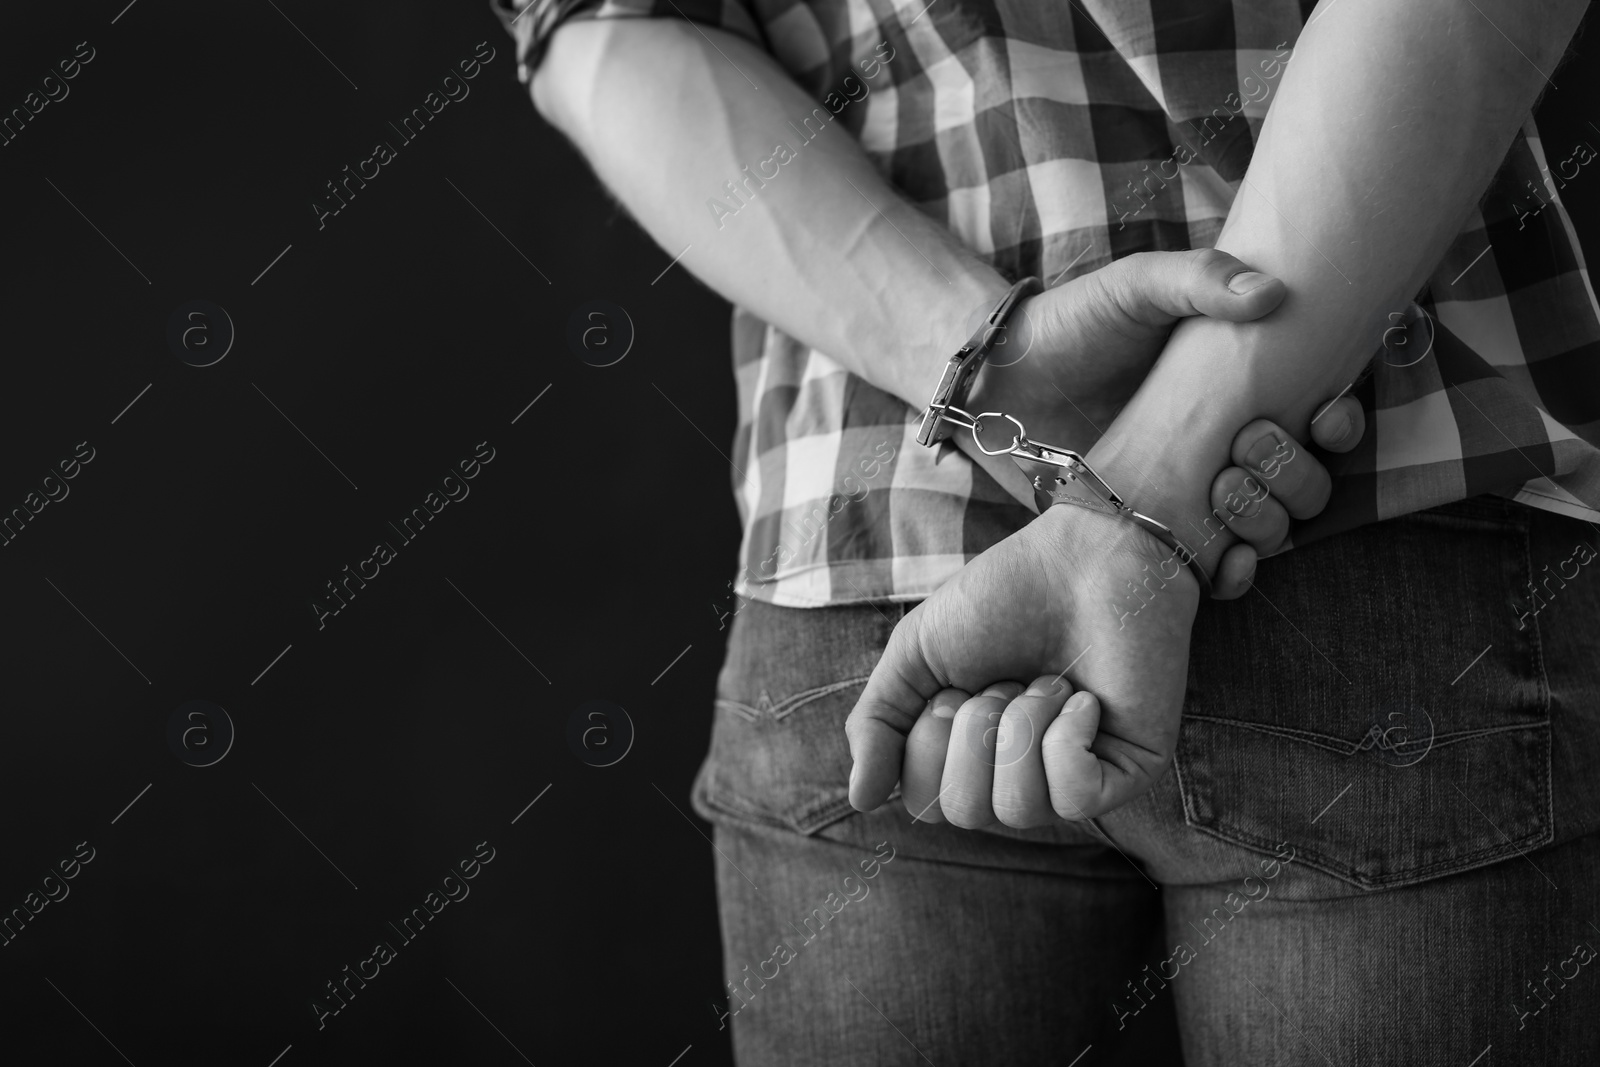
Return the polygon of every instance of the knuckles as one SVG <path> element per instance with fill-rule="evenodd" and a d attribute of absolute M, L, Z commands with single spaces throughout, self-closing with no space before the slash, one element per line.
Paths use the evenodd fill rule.
<path fill-rule="evenodd" d="M 1048 824 L 1054 820 L 1054 813 L 1049 809 L 998 798 L 994 801 L 994 813 L 998 821 L 1009 828 L 1018 829 L 1030 829 Z"/>
<path fill-rule="evenodd" d="M 947 821 L 961 829 L 977 829 L 993 824 L 995 817 L 988 797 L 980 797 L 962 789 L 951 789 L 946 792 L 940 801 L 942 811 Z"/>

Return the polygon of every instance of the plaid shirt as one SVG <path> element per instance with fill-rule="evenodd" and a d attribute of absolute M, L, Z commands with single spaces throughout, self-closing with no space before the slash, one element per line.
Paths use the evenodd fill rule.
<path fill-rule="evenodd" d="M 684 17 L 740 35 L 762 47 L 847 126 L 889 182 L 1008 277 L 1071 278 L 1134 252 L 1211 246 L 1221 229 L 1302 24 L 1310 0 L 1011 0 L 527 0 L 497 0 L 508 23 L 518 4 L 529 8 L 514 24 L 526 78 L 554 30 L 569 18 Z M 1492 184 L 1417 298 L 1434 322 L 1432 350 L 1419 360 L 1380 351 L 1354 391 L 1366 411 L 1368 435 L 1353 453 L 1325 458 L 1336 488 L 1324 514 L 1295 528 L 1296 543 L 1487 492 L 1586 520 L 1600 517 L 1600 312 L 1559 189 L 1568 181 L 1600 181 L 1578 171 L 1596 155 L 1587 144 L 1544 149 L 1530 115 Z M 743 310 L 735 312 L 733 357 L 739 400 L 734 482 L 744 526 L 738 594 L 791 607 L 925 598 L 969 560 L 1033 517 L 961 453 L 917 447 L 914 410 Z"/>

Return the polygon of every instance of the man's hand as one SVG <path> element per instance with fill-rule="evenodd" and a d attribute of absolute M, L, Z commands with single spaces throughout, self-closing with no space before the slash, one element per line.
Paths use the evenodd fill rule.
<path fill-rule="evenodd" d="M 880 806 L 899 779 L 907 808 L 916 819 L 975 828 L 998 822 L 1021 829 L 1060 819 L 1094 818 L 1153 786 L 1171 758 L 1187 669 L 1188 634 L 1198 600 L 1198 584 L 1167 547 L 1133 524 L 1085 509 L 1060 505 L 975 560 L 900 623 L 846 726 L 854 762 L 849 799 L 861 811 Z M 1233 442 L 1234 466 L 1218 475 L 1211 490 L 1216 511 L 1230 529 L 1269 551 L 1283 540 L 1290 518 L 1317 514 L 1328 498 L 1328 475 L 1294 440 L 1269 421 L 1246 425 Z M 1314 441 L 1337 452 L 1351 449 L 1361 438 L 1361 409 L 1346 397 L 1312 428 Z M 1254 550 L 1238 544 L 1223 559 L 1241 564 L 1233 579 L 1242 593 L 1254 571 Z"/>
<path fill-rule="evenodd" d="M 1003 411 L 1022 419 L 1036 439 L 1086 453 L 1148 374 L 1177 320 L 1198 314 L 1234 323 L 1256 320 L 1276 309 L 1287 294 L 1281 281 L 1253 271 L 1235 257 L 1213 248 L 1178 252 L 1149 252 L 1126 256 L 1024 301 L 1014 316 L 1007 336 L 977 377 L 970 397 L 972 411 Z M 1026 356 L 1007 351 L 1027 343 Z M 1023 328 L 1031 333 L 1031 341 L 1019 338 Z"/>
<path fill-rule="evenodd" d="M 1035 440 L 1086 453 L 1146 376 L 1178 320 L 1201 315 L 1227 322 L 1251 322 L 1275 310 L 1286 293 L 1280 281 L 1250 270 L 1235 257 L 1215 249 L 1132 254 L 1031 298 L 1020 305 L 992 359 L 978 371 L 967 405 L 973 413 L 996 411 L 1019 417 Z M 1290 517 L 1309 518 L 1324 506 L 1331 480 L 1318 460 L 1303 451 L 1283 484 L 1296 491 L 1258 495 L 1244 466 L 1260 461 L 1254 446 L 1277 428 L 1263 421 L 1248 429 L 1235 450 L 1238 464 L 1218 478 L 1215 507 L 1232 494 L 1241 501 L 1228 525 L 1240 540 L 1215 568 L 1214 597 L 1227 600 L 1244 594 L 1258 555 L 1273 552 L 1287 535 Z M 962 432 L 956 443 L 1017 498 L 1031 506 L 1034 498 L 1027 480 L 1008 457 L 983 455 Z M 1361 438 L 1361 406 L 1346 396 L 1330 407 L 1324 427 L 1349 426 L 1348 448 Z M 1337 443 L 1313 429 L 1313 437 L 1326 448 Z M 1276 430 L 1276 440 L 1266 444 L 1266 453 L 1289 438 Z M 1025 344 L 1024 355 L 1007 350 Z"/>
<path fill-rule="evenodd" d="M 858 811 L 881 806 L 900 777 L 906 738 L 931 698 L 946 688 L 977 692 L 996 680 L 1070 675 L 1074 685 L 1094 691 L 1102 707 L 1091 763 L 1051 792 L 1059 810 L 1089 819 L 1118 806 L 1153 785 L 1164 769 L 1175 744 L 1186 674 L 1190 629 L 1199 599 L 1199 585 L 1185 569 L 1164 585 L 1125 626 L 1120 609 L 1129 582 L 1140 583 L 1172 553 L 1142 528 L 1102 513 L 1060 505 L 978 557 L 900 622 L 846 725 L 854 761 L 849 798 Z M 959 825 L 983 825 L 993 819 L 990 803 L 993 769 L 973 746 L 959 743 L 949 746 L 953 788 L 940 801 L 946 816 Z M 1001 697 L 982 697 L 963 705 L 950 724 L 955 737 L 967 736 L 972 720 L 1005 705 Z"/>

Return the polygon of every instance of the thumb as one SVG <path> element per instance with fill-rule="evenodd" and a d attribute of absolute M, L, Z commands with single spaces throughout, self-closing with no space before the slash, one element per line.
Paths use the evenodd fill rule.
<path fill-rule="evenodd" d="M 1310 427 L 1312 441 L 1327 451 L 1342 453 L 1350 451 L 1358 445 L 1365 434 L 1365 417 L 1360 402 L 1347 394 L 1339 397 L 1325 406 L 1313 419 Z"/>
<path fill-rule="evenodd" d="M 885 803 L 899 780 L 907 736 L 930 699 L 943 688 L 926 662 L 916 638 L 919 607 L 898 624 L 845 725 L 852 761 L 849 791 L 850 804 L 858 811 L 872 811 Z"/>
<path fill-rule="evenodd" d="M 1098 732 L 1101 715 L 1099 700 L 1090 692 L 1080 690 L 1067 701 L 1056 718 L 1047 726 L 1041 745 L 1041 752 L 1052 807 L 1060 818 L 1069 821 L 1083 821 L 1102 810 L 1101 796 L 1104 780 L 1100 761 L 1092 747 Z"/>
<path fill-rule="evenodd" d="M 1251 269 L 1230 254 L 1214 248 L 1179 252 L 1153 252 L 1134 254 L 1113 262 L 1087 278 L 1099 277 L 1124 313 L 1146 325 L 1165 325 L 1178 318 L 1200 315 L 1236 322 L 1255 320 L 1276 309 L 1288 292 L 1282 281 Z"/>

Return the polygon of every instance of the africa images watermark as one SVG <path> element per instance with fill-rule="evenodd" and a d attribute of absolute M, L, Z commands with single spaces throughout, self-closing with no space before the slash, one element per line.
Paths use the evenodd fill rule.
<path fill-rule="evenodd" d="M 1139 583 L 1128 580 L 1123 604 L 1112 602 L 1110 606 L 1114 616 L 1119 619 L 1119 629 L 1125 629 L 1128 619 L 1140 613 L 1186 567 L 1189 550 L 1177 548 L 1153 570 L 1147 563 L 1143 569 L 1147 576 Z M 1298 454 L 1291 441 L 1283 440 L 1268 457 L 1259 463 L 1262 482 L 1248 476 L 1239 490 L 1228 494 L 1224 501 L 1224 507 L 1233 517 L 1238 517 L 1253 504 L 1258 507 L 1270 494 L 1264 482 L 1275 477 Z M 1227 528 L 1222 508 L 1214 508 L 1201 525 L 1189 519 L 1188 524 L 1202 535 L 1198 548 L 1208 544 Z M 1130 601 L 1138 605 L 1130 610 L 1124 604 Z M 1166 572 L 1170 564 L 1171 573 Z"/>
<path fill-rule="evenodd" d="M 853 873 L 843 876 L 840 891 L 829 892 L 822 905 L 813 909 L 801 922 L 805 930 L 803 934 L 793 923 L 789 924 L 796 936 L 786 936 L 775 945 L 772 955 L 756 964 L 756 973 L 751 975 L 748 963 L 741 969 L 746 976 L 738 986 L 732 980 L 726 983 L 729 993 L 727 1010 L 712 1007 L 719 1017 L 719 1029 L 725 1028 L 727 1018 L 736 1015 L 756 997 L 758 991 L 765 989 L 767 982 L 778 978 L 782 968 L 797 959 L 800 951 L 818 939 L 829 922 L 841 913 L 848 904 L 861 902 L 870 894 L 871 888 L 866 882 L 881 873 L 881 868 L 895 859 L 896 851 L 887 840 L 876 845 L 874 858 L 859 861 L 860 877 Z M 764 968 L 769 965 L 774 969 L 769 974 Z M 751 988 L 751 981 L 758 983 L 755 989 Z M 735 995 L 739 999 L 735 1008 Z"/>
<path fill-rule="evenodd" d="M 724 228 L 724 219 L 737 213 L 755 199 L 755 193 L 779 175 L 782 167 L 797 158 L 797 149 L 789 147 L 787 143 L 779 142 L 774 146 L 772 155 L 756 164 L 754 174 L 749 164 L 741 168 L 742 179 L 728 180 L 722 185 L 728 200 L 715 197 L 707 199 L 706 204 L 718 231 Z M 802 147 L 820 135 L 827 124 L 849 104 L 865 98 L 870 92 L 870 84 L 847 75 L 840 84 L 844 92 L 830 91 L 823 97 L 822 105 L 803 118 L 800 129 L 791 121 L 786 123 L 797 139 L 797 146 Z M 872 56 L 858 64 L 864 79 L 872 79 L 895 57 L 895 50 L 885 41 L 876 46 Z M 751 190 L 750 182 L 755 182 L 755 189 Z M 771 165 L 771 174 L 766 168 Z"/>
<path fill-rule="evenodd" d="M 1213 108 L 1211 114 L 1200 121 L 1200 143 L 1203 147 L 1217 137 L 1243 110 L 1246 102 L 1259 103 L 1267 99 L 1272 90 L 1271 82 L 1280 76 L 1287 64 L 1288 44 L 1287 40 L 1277 46 L 1278 50 L 1272 57 L 1261 61 L 1258 66 L 1264 80 L 1259 80 L 1253 75 L 1246 75 L 1240 84 L 1245 94 L 1242 101 L 1237 92 L 1229 92 L 1222 108 Z M 1126 210 L 1117 203 L 1119 230 L 1125 228 L 1128 219 L 1135 217 L 1149 205 L 1139 193 L 1141 185 L 1153 203 L 1156 193 L 1165 190 L 1167 183 L 1179 179 L 1179 168 L 1200 158 L 1200 153 L 1187 143 L 1181 141 L 1173 153 L 1157 163 L 1154 172 L 1148 162 L 1141 168 L 1148 175 L 1137 187 L 1131 179 L 1126 183 L 1139 207 Z M 1162 168 L 1170 164 L 1174 167 L 1170 175 L 1163 173 Z M 1216 130 L 1211 129 L 1212 120 L 1219 120 Z M 1152 179 L 1159 184 L 1154 190 L 1150 185 Z"/>
<path fill-rule="evenodd" d="M 485 840 L 474 846 L 473 858 L 459 860 L 457 867 L 441 878 L 438 889 L 431 889 L 425 896 L 421 905 L 412 909 L 398 927 L 391 922 L 402 948 L 420 936 L 430 921 L 437 916 L 452 902 L 465 901 L 471 890 L 469 884 L 496 855 L 495 849 Z M 354 970 L 347 964 L 342 968 L 339 979 L 325 981 L 325 992 L 338 1007 L 332 1007 L 325 1001 L 312 1000 L 308 1003 L 321 1031 L 327 1018 L 340 1014 L 361 989 L 381 975 L 382 969 L 397 958 L 399 951 L 390 940 L 374 943 L 372 955 L 359 961 Z"/>
<path fill-rule="evenodd" d="M 1574 547 L 1571 555 L 1557 564 L 1556 572 L 1552 575 L 1550 565 L 1546 564 L 1541 568 L 1545 573 L 1541 583 L 1546 599 L 1540 599 L 1534 580 L 1529 580 L 1527 588 L 1528 607 L 1524 608 L 1513 599 L 1512 610 L 1522 609 L 1518 615 L 1518 631 L 1526 630 L 1529 618 L 1536 618 L 1555 598 L 1558 589 L 1565 589 L 1568 580 L 1576 579 L 1580 573 L 1580 568 L 1592 562 L 1598 556 L 1595 548 L 1586 542 L 1579 541 Z M 1550 587 L 1553 578 L 1558 584 L 1556 590 Z"/>
<path fill-rule="evenodd" d="M 48 72 L 39 79 L 37 87 L 29 90 L 18 107 L 14 107 L 0 119 L 0 147 L 8 147 L 49 104 L 64 101 L 71 91 L 67 83 L 81 73 L 81 67 L 91 62 L 98 54 L 86 40 L 75 45 L 73 57 L 58 61 L 56 70 Z"/>
<path fill-rule="evenodd" d="M 1511 1011 L 1518 1016 L 1519 1030 L 1526 1029 L 1528 1017 L 1539 1015 L 1556 997 L 1557 989 L 1550 986 L 1553 981 L 1559 989 L 1565 989 L 1567 981 L 1575 980 L 1579 976 L 1581 969 L 1596 958 L 1596 950 L 1586 942 L 1579 942 L 1574 947 L 1571 955 L 1560 961 L 1556 973 L 1551 973 L 1552 964 L 1547 963 L 1544 967 L 1545 977 L 1537 986 L 1531 978 L 1525 981 L 1531 996 L 1527 1002 L 1537 1006 L 1530 1007 L 1519 1005 L 1513 1000 Z M 1573 966 L 1570 974 L 1565 969 L 1567 965 Z"/>
<path fill-rule="evenodd" d="M 1550 174 L 1550 168 L 1543 168 L 1543 178 L 1557 190 L 1563 189 L 1578 175 L 1581 168 L 1596 158 L 1597 152 L 1587 141 L 1579 141 L 1573 148 L 1569 156 L 1554 167 L 1561 180 L 1557 180 Z M 1524 229 L 1529 218 L 1535 217 L 1548 205 L 1544 197 L 1539 196 L 1539 189 L 1531 178 L 1526 183 L 1527 189 L 1537 206 L 1525 206 L 1523 202 L 1513 202 L 1512 209 L 1519 223 L 1518 230 Z M 1551 194 L 1548 185 L 1543 192 Z M 1571 164 L 1571 172 L 1566 171 Z"/>
<path fill-rule="evenodd" d="M 166 727 L 166 735 L 169 749 L 175 757 L 188 766 L 200 768 L 212 766 L 226 757 L 232 749 L 236 733 L 232 718 L 225 709 L 213 702 L 205 700 L 190 700 L 176 708 L 169 716 Z"/>
<path fill-rule="evenodd" d="M 453 72 L 442 77 L 439 90 L 430 90 L 423 99 L 421 106 L 416 107 L 396 125 L 392 120 L 389 124 L 399 136 L 402 147 L 411 143 L 432 119 L 436 117 L 452 102 L 460 103 L 470 95 L 471 89 L 466 83 L 481 73 L 480 63 L 486 65 L 496 57 L 496 51 L 485 41 L 476 45 L 474 57 L 458 61 L 459 77 Z M 333 201 L 314 201 L 311 206 L 318 222 L 318 231 L 325 229 L 326 219 L 340 213 L 369 180 L 375 180 L 382 172 L 381 168 L 396 159 L 398 154 L 392 143 L 385 140 L 374 144 L 372 154 L 359 162 L 354 170 L 348 165 L 343 166 L 341 177 L 325 182 Z"/>
<path fill-rule="evenodd" d="M 91 462 L 98 453 L 86 440 L 76 443 L 72 458 L 59 459 L 55 469 L 41 478 L 39 490 L 31 490 L 24 496 L 21 506 L 12 508 L 0 521 L 0 547 L 7 546 L 18 537 L 28 524 L 51 503 L 63 501 L 71 493 L 67 483 L 81 472 L 82 466 Z"/>
<path fill-rule="evenodd" d="M 0 919 L 0 947 L 8 946 L 50 903 L 63 901 L 70 894 L 70 888 L 66 883 L 81 873 L 81 867 L 93 861 L 97 852 L 86 840 L 75 845 L 73 857 L 58 861 L 57 870 L 52 870 L 41 878 L 36 889 L 32 889 L 26 894 L 20 907 L 13 908 L 9 914 Z"/>
<path fill-rule="evenodd" d="M 409 544 L 451 503 L 465 500 L 471 491 L 469 484 L 497 454 L 487 440 L 476 444 L 473 458 L 459 460 L 455 470 L 442 478 L 437 489 L 428 491 L 422 502 L 396 524 L 392 520 L 388 524 L 403 546 Z M 390 540 L 376 542 L 371 556 L 359 562 L 354 570 L 348 565 L 343 566 L 340 577 L 324 583 L 332 602 L 313 600 L 309 602 L 318 622 L 318 630 L 325 629 L 325 619 L 338 615 L 367 583 L 381 575 L 381 568 L 398 558 L 398 550 Z"/>
<path fill-rule="evenodd" d="M 1224 932 L 1235 917 L 1251 903 L 1265 900 L 1271 894 L 1267 882 L 1277 877 L 1284 867 L 1294 861 L 1295 849 L 1286 842 L 1280 843 L 1273 859 L 1260 859 L 1261 877 L 1247 876 L 1242 881 L 1243 895 L 1231 890 L 1220 905 L 1201 921 L 1204 931 L 1190 920 L 1189 924 L 1200 936 L 1199 947 L 1208 945 Z M 1169 957 L 1159 962 L 1153 972 L 1148 964 L 1143 968 L 1144 976 L 1136 988 L 1134 979 L 1124 983 L 1134 999 L 1126 1006 L 1113 1002 L 1111 1006 L 1117 1017 L 1119 1031 L 1125 1028 L 1127 1019 L 1137 1015 L 1155 999 L 1155 994 L 1180 975 L 1182 967 L 1199 957 L 1198 950 L 1187 941 L 1177 942 Z M 1169 974 L 1165 969 L 1166 965 L 1173 967 Z"/>
<path fill-rule="evenodd" d="M 839 483 L 844 493 L 831 493 L 826 508 L 816 503 L 801 520 L 788 519 L 788 528 L 801 536 L 797 548 L 792 548 L 780 539 L 776 548 L 757 567 L 756 581 L 770 581 L 776 578 L 778 568 L 786 565 L 803 548 L 815 540 L 831 522 L 848 504 L 860 502 L 868 496 L 872 487 L 866 483 L 877 477 L 888 463 L 894 461 L 897 451 L 887 440 L 875 445 L 871 458 L 862 458 L 857 465 L 861 473 L 859 481 L 853 472 L 844 476 Z M 742 611 L 741 597 L 735 590 L 737 583 L 751 578 L 749 567 L 743 567 L 737 579 L 730 579 L 727 584 L 734 607 L 730 610 L 721 609 L 714 603 L 710 606 L 719 619 L 719 631 L 726 628 L 727 621 Z"/>

